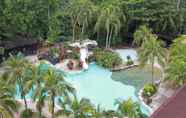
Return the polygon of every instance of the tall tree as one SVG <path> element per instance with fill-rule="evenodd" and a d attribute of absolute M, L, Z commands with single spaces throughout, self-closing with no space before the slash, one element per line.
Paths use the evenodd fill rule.
<path fill-rule="evenodd" d="M 152 71 L 152 85 L 154 82 L 154 66 L 156 60 L 157 62 L 157 63 L 163 66 L 165 64 L 166 58 L 166 50 L 167 49 L 163 48 L 163 44 L 160 40 L 159 41 L 157 36 L 153 34 L 151 34 L 147 42 L 146 40 L 140 48 L 139 51 L 139 60 L 142 65 L 149 63 L 150 63 Z"/>
<path fill-rule="evenodd" d="M 110 48 L 111 43 L 111 39 L 114 33 L 116 36 L 117 34 L 120 30 L 122 22 L 123 24 L 125 20 L 125 16 L 122 11 L 122 4 L 121 4 L 122 2 L 118 0 L 114 1 L 110 0 L 111 1 L 106 1 L 101 4 L 99 10 L 100 11 L 96 11 L 99 13 L 96 24 L 95 25 L 95 31 L 99 33 L 100 30 L 102 29 L 106 30 L 106 44 L 105 46 L 106 48 Z"/>
<path fill-rule="evenodd" d="M 7 118 L 12 118 L 14 117 L 14 113 L 19 109 L 19 104 L 15 101 L 14 96 L 14 92 L 15 92 L 12 86 L 13 85 L 9 85 L 5 82 L 3 81 L 5 81 L 3 77 L 0 77 L 0 87 L 1 85 L 0 90 L 0 117 Z"/>
<path fill-rule="evenodd" d="M 143 25 L 141 26 L 140 26 L 138 30 L 135 31 L 134 35 L 134 39 L 133 43 L 137 45 L 138 46 L 144 45 L 142 44 L 149 40 L 151 33 L 151 31 L 147 26 Z"/>
<path fill-rule="evenodd" d="M 28 76 L 29 75 L 29 71 L 28 68 L 32 65 L 29 62 L 22 57 L 20 56 L 13 56 L 11 55 L 7 61 L 5 63 L 8 68 L 7 72 L 5 73 L 9 73 L 9 79 L 7 80 L 10 85 L 14 85 L 14 86 L 17 90 L 16 86 L 18 85 L 19 90 L 21 98 L 23 99 L 25 104 L 25 108 L 26 110 L 28 109 L 26 97 L 26 94 L 29 92 L 32 85 L 30 82 L 31 81 Z"/>
<path fill-rule="evenodd" d="M 54 118 L 55 114 L 54 110 L 56 102 L 55 103 L 55 98 L 58 96 L 63 97 L 61 98 L 70 100 L 71 98 L 69 97 L 75 94 L 75 90 L 70 84 L 65 81 L 62 75 L 56 72 L 54 71 L 56 70 L 49 69 L 47 73 L 46 74 L 43 79 L 44 80 L 43 86 L 42 84 L 36 87 L 38 88 L 35 94 L 36 98 L 38 97 L 36 96 L 39 96 L 39 100 L 40 100 L 44 101 L 41 99 L 48 99 L 48 103 L 49 111 L 51 112 L 52 118 Z"/>
<path fill-rule="evenodd" d="M 67 14 L 70 16 L 72 24 L 73 30 L 73 41 L 75 40 L 76 30 L 78 27 L 78 25 L 81 29 L 81 35 L 84 36 L 84 34 L 86 30 L 86 29 L 91 21 L 92 18 L 94 13 L 94 5 L 91 0 L 72 0 L 67 8 Z M 82 36 L 81 38 L 83 38 Z"/>

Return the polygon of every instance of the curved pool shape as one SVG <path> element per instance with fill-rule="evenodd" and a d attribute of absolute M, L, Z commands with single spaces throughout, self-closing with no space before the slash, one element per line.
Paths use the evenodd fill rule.
<path fill-rule="evenodd" d="M 90 66 L 88 70 L 78 74 L 68 74 L 66 80 L 73 84 L 77 91 L 77 96 L 80 98 L 84 98 L 82 97 L 89 98 L 94 104 L 98 105 L 100 104 L 103 108 L 108 109 L 116 109 L 116 107 L 114 104 L 117 98 L 118 99 L 127 99 L 131 97 L 135 102 L 137 100 L 135 94 L 134 95 L 135 89 L 133 86 L 125 85 L 119 82 L 115 81 L 111 79 L 112 72 L 109 72 L 111 71 L 105 69 L 98 66 L 94 63 L 93 63 L 88 66 Z"/>
<path fill-rule="evenodd" d="M 134 86 L 122 84 L 123 83 L 115 81 L 110 77 L 112 76 L 112 72 L 97 65 L 95 64 L 97 63 L 91 63 L 88 70 L 81 73 L 73 74 L 67 74 L 66 80 L 71 83 L 73 84 L 77 91 L 77 97 L 80 99 L 84 97 L 90 99 L 93 104 L 97 105 L 101 105 L 101 107 L 107 110 L 116 110 L 117 106 L 113 104 L 115 103 L 117 99 L 122 100 L 127 100 L 128 98 L 132 98 L 133 101 L 135 101 L 139 102 L 138 98 L 135 93 L 136 89 Z M 150 111 L 149 110 L 149 109 L 142 105 L 141 104 L 141 108 L 144 113 L 148 115 Z"/>
<path fill-rule="evenodd" d="M 113 104 L 115 103 L 117 99 L 122 100 L 126 100 L 130 98 L 134 101 L 135 101 L 139 102 L 138 97 L 135 93 L 136 89 L 136 87 L 131 85 L 124 84 L 118 81 L 113 80 L 111 77 L 112 76 L 112 72 L 106 69 L 99 66 L 95 63 L 91 63 L 88 70 L 80 72 L 81 73 L 66 73 L 66 75 L 65 79 L 69 82 L 76 88 L 77 94 L 78 99 L 85 98 L 86 98 L 90 99 L 92 103 L 96 105 L 100 105 L 103 109 L 110 110 L 116 110 L 117 106 Z M 130 55 L 132 59 L 137 59 L 137 55 L 136 51 L 132 50 L 117 50 L 124 60 L 126 56 Z M 150 114 L 150 110 L 142 104 L 141 107 L 142 112 L 148 115 Z M 50 66 L 51 65 L 45 64 L 41 64 L 41 68 L 43 71 L 43 69 L 47 70 Z M 20 95 L 18 87 L 17 87 L 16 91 L 16 95 L 15 97 L 16 99 L 20 99 Z M 26 98 L 30 100 L 32 93 L 32 91 L 27 94 Z"/>

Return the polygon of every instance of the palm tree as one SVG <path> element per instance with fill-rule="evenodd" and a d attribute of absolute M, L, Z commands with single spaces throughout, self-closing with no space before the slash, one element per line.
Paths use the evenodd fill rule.
<path fill-rule="evenodd" d="M 0 90 L 0 117 L 5 118 L 13 118 L 14 116 L 14 112 L 16 112 L 18 110 L 19 106 L 19 105 L 14 99 L 14 92 L 15 92 L 12 86 L 7 84 L 8 83 L 3 82 L 4 80 L 4 78 L 2 77 L 0 77 L 0 87 L 1 85 Z"/>
<path fill-rule="evenodd" d="M 110 48 L 111 43 L 111 39 L 114 34 L 115 34 L 116 36 L 119 31 L 121 27 L 122 21 L 126 20 L 125 19 L 125 17 L 122 11 L 121 3 L 123 2 L 117 0 L 115 1 L 107 1 L 103 3 L 100 7 L 99 11 L 96 12 L 99 12 L 98 18 L 95 26 L 95 30 L 98 34 L 101 29 L 107 30 L 105 31 L 107 32 L 106 39 L 106 48 Z"/>
<path fill-rule="evenodd" d="M 155 60 L 161 65 L 163 66 L 165 64 L 166 58 L 166 53 L 165 55 L 166 49 L 162 47 L 164 45 L 162 45 L 163 43 L 157 39 L 157 36 L 153 34 L 151 34 L 147 42 L 146 40 L 140 48 L 139 51 L 139 60 L 142 66 L 147 63 L 149 62 L 151 64 L 152 74 L 152 85 L 154 81 L 154 68 Z"/>
<path fill-rule="evenodd" d="M 43 92 L 45 91 L 41 90 L 41 86 L 43 86 L 44 80 L 45 79 L 43 79 L 46 73 L 47 72 L 42 72 L 44 71 L 40 68 L 41 66 L 40 64 L 39 66 L 35 67 L 37 66 L 32 66 L 30 69 L 31 73 L 30 80 L 31 85 L 32 83 L 32 87 L 35 86 L 35 88 L 34 92 L 32 96 L 32 98 L 36 103 L 36 107 L 39 113 L 38 117 L 39 116 L 40 118 L 44 117 L 42 115 L 42 108 L 44 107 L 45 103 L 45 97 L 47 96 L 42 95 L 45 93 Z"/>
<path fill-rule="evenodd" d="M 13 56 L 11 55 L 7 61 L 6 60 L 5 64 L 8 68 L 7 72 L 5 72 L 9 74 L 9 79 L 7 81 L 10 85 L 14 85 L 15 88 L 18 83 L 19 89 L 19 91 L 21 95 L 21 98 L 23 98 L 25 104 L 25 108 L 27 111 L 27 106 L 26 95 L 30 90 L 30 85 L 31 87 L 30 81 L 28 77 L 29 73 L 28 68 L 32 66 L 29 62 L 22 57 L 17 56 Z"/>
<path fill-rule="evenodd" d="M 139 113 L 140 107 L 140 106 L 137 102 L 133 102 L 131 98 L 127 99 L 129 100 L 123 101 L 116 101 L 118 105 L 118 110 L 117 110 L 121 116 L 121 117 L 125 116 L 129 118 L 140 118 L 140 116 L 141 110 Z"/>
<path fill-rule="evenodd" d="M 78 0 L 79 3 L 80 1 L 81 7 L 81 11 L 78 19 L 77 22 L 81 27 L 82 38 L 85 38 L 83 37 L 84 35 L 84 31 L 85 33 L 86 29 L 91 21 L 92 18 L 94 13 L 94 3 L 93 5 L 92 1 L 88 0 Z"/>
<path fill-rule="evenodd" d="M 35 94 L 35 96 L 39 96 L 36 99 L 38 98 L 38 109 L 40 109 L 40 111 L 44 103 L 43 104 L 44 99 L 48 99 L 48 103 L 49 111 L 51 112 L 52 118 L 54 118 L 55 114 L 54 112 L 55 104 L 55 97 L 59 96 L 63 98 L 64 99 L 71 99 L 72 96 L 70 96 L 75 94 L 75 90 L 70 84 L 65 81 L 62 75 L 58 73 L 54 70 L 53 69 L 49 69 L 45 76 L 43 78 L 43 83 L 39 84 L 38 84 Z"/>
<path fill-rule="evenodd" d="M 145 25 L 143 25 L 139 27 L 140 28 L 136 30 L 134 34 L 134 39 L 133 44 L 136 44 L 137 46 L 141 46 L 144 42 L 149 40 L 151 34 L 151 30 Z"/>
<path fill-rule="evenodd" d="M 73 30 L 73 42 L 75 39 L 75 31 L 77 27 L 78 24 L 81 28 L 81 32 L 83 37 L 85 30 L 88 26 L 88 25 L 92 18 L 94 11 L 94 5 L 91 0 L 73 0 L 71 1 L 70 2 L 68 9 L 67 7 L 67 12 L 71 19 Z"/>
<path fill-rule="evenodd" d="M 70 107 L 72 110 L 72 116 L 75 118 L 91 118 L 92 114 L 93 116 L 94 111 L 94 107 L 91 103 L 89 99 L 83 98 L 79 101 L 76 97 L 72 102 L 72 105 L 71 103 Z"/>

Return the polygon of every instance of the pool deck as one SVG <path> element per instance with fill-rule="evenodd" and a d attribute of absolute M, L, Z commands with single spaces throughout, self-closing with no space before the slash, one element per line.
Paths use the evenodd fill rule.
<path fill-rule="evenodd" d="M 176 89 L 172 89 L 165 84 L 167 83 L 161 83 L 156 94 L 153 96 L 152 97 L 152 102 L 149 106 L 153 109 L 154 112 L 156 110 L 166 101 L 175 93 Z"/>

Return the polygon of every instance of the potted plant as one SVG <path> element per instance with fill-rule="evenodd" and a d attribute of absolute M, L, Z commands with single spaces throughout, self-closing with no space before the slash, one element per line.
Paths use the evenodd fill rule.
<path fill-rule="evenodd" d="M 129 55 L 127 57 L 127 65 L 129 66 L 134 64 L 134 63 Z"/>
<path fill-rule="evenodd" d="M 155 85 L 151 84 L 146 84 L 143 89 L 143 93 L 142 94 L 144 98 L 146 103 L 149 104 L 152 102 L 151 96 L 152 97 L 157 91 L 157 89 Z"/>

